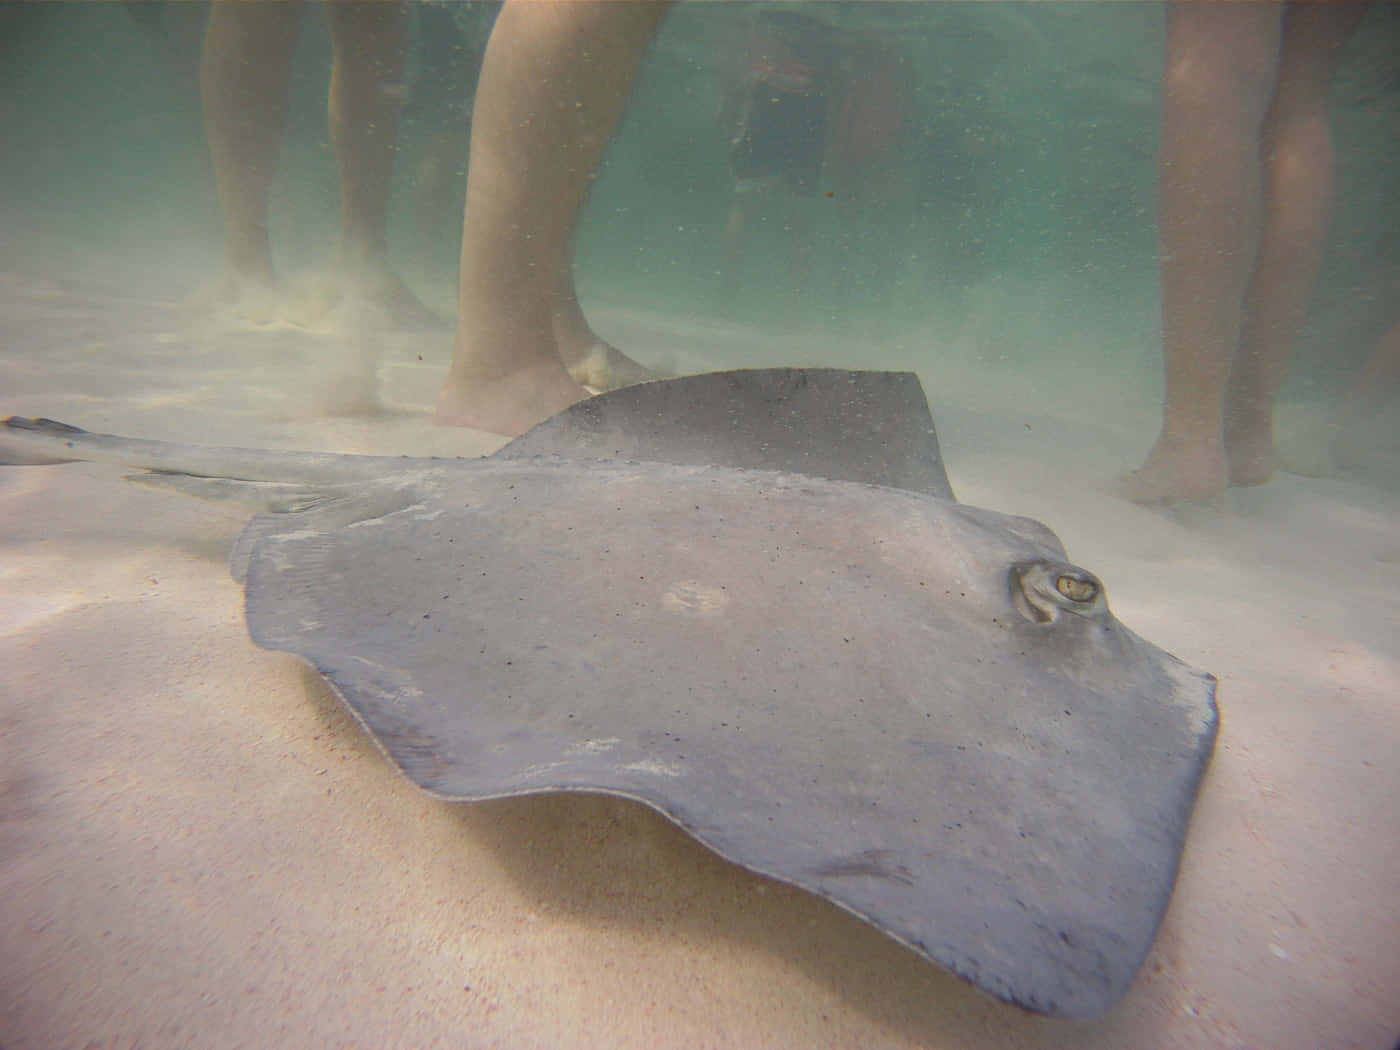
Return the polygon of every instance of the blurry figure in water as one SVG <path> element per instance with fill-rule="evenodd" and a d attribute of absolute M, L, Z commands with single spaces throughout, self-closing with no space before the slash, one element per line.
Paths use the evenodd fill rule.
<path fill-rule="evenodd" d="M 894 259 L 891 251 L 868 252 L 873 236 L 871 210 L 889 187 L 906 131 L 905 111 L 911 94 L 908 64 L 894 46 L 870 33 L 841 30 L 811 15 L 765 8 L 755 17 L 739 69 L 730 71 L 721 121 L 732 130 L 730 163 L 735 182 L 735 194 L 726 228 L 726 295 L 732 295 L 741 281 L 751 229 L 773 210 L 790 243 L 789 289 L 795 297 L 807 291 L 812 267 L 811 200 L 817 199 L 825 176 L 831 187 L 822 199 L 832 201 L 839 229 L 835 255 L 840 256 L 835 293 L 839 310 L 862 263 L 853 256 L 868 257 L 877 289 L 888 287 L 893 276 L 882 261 Z"/>
<path fill-rule="evenodd" d="M 1262 485 L 1274 472 L 1273 410 L 1315 282 L 1328 226 L 1333 160 L 1325 96 L 1343 48 L 1364 12 L 1365 3 L 1209 3 L 1174 0 L 1167 4 L 1167 40 L 1159 187 L 1163 330 L 1166 388 L 1162 430 L 1144 465 L 1125 480 L 1126 495 L 1140 503 L 1158 503 L 1215 498 L 1228 486 Z"/>
<path fill-rule="evenodd" d="M 795 206 L 795 199 L 811 199 L 817 196 L 828 145 L 828 131 L 838 79 L 835 28 L 808 14 L 763 8 L 753 22 L 741 70 L 732 77 L 720 120 L 733 129 L 729 163 L 735 180 L 735 194 L 726 228 L 726 294 L 731 296 L 740 281 L 748 232 L 756 219 L 761 222 L 767 207 L 776 202 L 781 226 L 791 243 L 789 287 L 795 296 L 806 290 L 811 264 L 811 238 L 807 210 Z"/>
<path fill-rule="evenodd" d="M 837 254 L 836 310 L 842 310 L 848 301 L 852 282 L 864 282 L 875 296 L 883 300 L 894 286 L 901 245 L 891 237 L 894 232 L 880 219 L 892 209 L 908 214 L 913 203 L 900 190 L 900 174 L 905 171 L 903 154 L 910 135 L 909 113 L 914 103 L 913 61 L 896 43 L 873 33 L 855 32 L 842 39 L 842 90 L 834 108 L 825 168 L 840 221 Z"/>
<path fill-rule="evenodd" d="M 478 78 L 490 30 L 501 7 L 499 0 L 422 0 L 414 5 L 414 65 L 405 104 L 404 126 L 417 125 L 423 134 L 421 158 L 412 177 L 411 198 L 415 229 L 421 247 L 434 248 L 451 236 L 455 248 L 460 229 L 456 221 L 446 221 L 448 216 L 459 216 L 462 212 L 472 108 Z"/>
<path fill-rule="evenodd" d="M 652 377 L 650 372 L 598 338 L 585 320 L 574 289 L 571 238 L 587 189 L 625 104 L 638 66 L 667 6 L 663 2 L 597 2 L 541 3 L 513 0 L 503 7 L 488 43 L 473 112 L 454 357 L 437 403 L 438 422 L 515 435 L 588 395 L 584 385 L 605 390 Z"/>
<path fill-rule="evenodd" d="M 207 27 L 208 4 L 156 2 L 149 0 L 122 0 L 121 6 L 157 55 L 170 102 L 169 111 L 177 115 L 183 125 L 187 122 L 191 133 L 187 139 L 183 134 L 178 145 L 171 144 L 172 152 L 164 158 L 164 167 L 171 178 L 184 177 L 182 172 L 197 171 L 200 182 L 208 178 L 209 157 L 204 135 L 199 93 L 200 44 Z"/>
<path fill-rule="evenodd" d="M 290 69 L 304 7 L 300 2 L 244 3 L 227 1 L 211 4 L 200 71 L 205 121 L 224 219 L 226 272 L 217 297 L 239 314 L 253 320 L 273 320 L 281 311 L 274 273 L 268 223 L 268 202 L 288 106 Z M 437 320 L 390 268 L 387 259 L 387 209 L 401 99 L 406 9 L 401 3 L 330 2 L 325 5 L 335 53 L 329 93 L 329 126 L 340 175 L 342 228 L 336 285 L 320 296 L 311 313 L 324 313 L 343 305 L 369 307 L 396 325 L 427 325 Z"/>
<path fill-rule="evenodd" d="M 206 5 L 153 3 L 148 0 L 123 0 L 122 7 L 161 57 L 177 105 L 183 105 L 198 95 L 199 75 L 198 63 L 199 41 L 204 33 L 207 20 Z"/>
<path fill-rule="evenodd" d="M 1400 394 L 1400 317 L 1396 317 L 1374 347 L 1344 394 L 1335 422 L 1336 432 L 1331 451 L 1335 464 L 1346 471 L 1362 465 L 1366 428 L 1380 410 Z"/>

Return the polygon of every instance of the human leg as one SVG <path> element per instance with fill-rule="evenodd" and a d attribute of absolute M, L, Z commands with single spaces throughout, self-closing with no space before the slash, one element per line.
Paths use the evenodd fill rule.
<path fill-rule="evenodd" d="M 290 67 L 303 9 L 302 3 L 252 3 L 226 2 L 211 5 L 201 61 L 201 85 L 207 134 L 224 221 L 226 273 L 223 296 L 245 313 L 266 313 L 274 274 L 268 226 L 268 201 L 287 110 Z"/>
<path fill-rule="evenodd" d="M 1336 434 L 1332 448 L 1333 459 L 1339 467 L 1348 468 L 1356 466 L 1361 459 L 1360 447 L 1365 426 L 1381 407 L 1400 394 L 1400 319 L 1396 319 L 1374 346 L 1344 394 L 1336 418 Z"/>
<path fill-rule="evenodd" d="M 1264 125 L 1262 140 L 1262 214 L 1257 256 L 1244 299 L 1239 346 L 1234 353 L 1224 405 L 1224 437 L 1230 485 L 1249 486 L 1265 483 L 1275 470 L 1272 425 L 1275 404 L 1308 309 L 1325 246 L 1333 189 L 1333 151 L 1326 105 L 1327 91 L 1343 48 L 1364 12 L 1364 3 L 1291 4 L 1285 14 L 1277 86 Z"/>
<path fill-rule="evenodd" d="M 326 7 L 335 50 L 328 105 L 329 127 L 341 179 L 343 252 L 356 263 L 385 256 L 387 249 L 387 204 L 401 99 L 396 89 L 402 73 L 406 12 L 402 4 L 339 2 Z"/>
<path fill-rule="evenodd" d="M 581 308 L 574 281 L 572 243 L 566 246 L 564 259 L 559 270 L 555 294 L 551 306 L 552 328 L 558 353 L 575 383 L 600 391 L 606 391 L 658 378 L 658 374 L 632 359 L 599 337 L 591 328 Z"/>
<path fill-rule="evenodd" d="M 1146 503 L 1212 497 L 1225 489 L 1227 478 L 1221 419 L 1225 389 L 1239 335 L 1241 304 L 1254 258 L 1260 194 L 1259 135 L 1272 91 L 1277 64 L 1283 8 L 1280 4 L 1214 4 L 1178 0 L 1167 4 L 1167 42 L 1159 180 L 1159 223 L 1163 340 L 1166 385 L 1162 430 L 1144 465 L 1127 481 L 1127 496 Z"/>
<path fill-rule="evenodd" d="M 502 10 L 488 45 L 473 117 L 454 358 L 437 404 L 437 421 L 515 435 L 587 395 L 564 366 L 555 332 L 555 311 L 574 225 L 600 158 L 625 104 L 635 71 L 665 9 L 663 3 L 616 3 L 604 1 L 561 4 L 512 2 Z"/>
<path fill-rule="evenodd" d="M 404 4 L 393 2 L 365 3 L 339 0 L 326 6 L 335 52 L 328 102 L 329 133 L 336 155 L 341 191 L 341 298 L 360 299 L 384 310 L 394 323 L 413 325 L 436 323 L 436 318 L 401 281 L 388 265 L 387 215 L 402 94 L 401 85 L 408 14 Z"/>

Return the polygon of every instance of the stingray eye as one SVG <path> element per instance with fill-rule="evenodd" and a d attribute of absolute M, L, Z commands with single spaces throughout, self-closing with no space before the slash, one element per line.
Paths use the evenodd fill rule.
<path fill-rule="evenodd" d="M 1012 602 L 1025 619 L 1033 623 L 1046 624 L 1058 622 L 1062 614 L 1068 613 L 1077 617 L 1096 618 L 1106 613 L 1106 606 L 1102 603 L 1103 587 L 1094 574 L 1062 562 L 1030 561 L 1016 564 L 1011 569 L 1010 578 Z"/>
<path fill-rule="evenodd" d="M 1093 602 L 1097 597 L 1100 590 L 1099 585 L 1096 581 L 1081 576 L 1065 574 L 1058 577 L 1055 583 L 1057 591 L 1066 598 L 1074 602 L 1084 604 Z"/>

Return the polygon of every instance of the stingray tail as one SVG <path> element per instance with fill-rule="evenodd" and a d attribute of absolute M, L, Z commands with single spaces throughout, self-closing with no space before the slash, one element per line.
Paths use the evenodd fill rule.
<path fill-rule="evenodd" d="M 254 510 L 278 513 L 302 509 L 326 497 L 325 491 L 297 483 L 250 481 L 225 478 L 213 478 L 155 471 L 124 475 L 124 480 L 149 488 L 174 491 L 210 502 L 229 502 L 245 506 Z"/>
<path fill-rule="evenodd" d="M 0 424 L 0 465 L 40 465 L 70 462 L 87 459 L 82 453 L 73 451 L 84 437 L 90 437 L 87 431 L 51 419 L 11 417 Z"/>
<path fill-rule="evenodd" d="M 44 465 L 74 462 L 96 462 L 173 473 L 212 477 L 229 476 L 224 470 L 214 471 L 201 468 L 209 450 L 198 447 L 96 433 L 52 419 L 9 417 L 0 424 L 0 465 Z"/>
<path fill-rule="evenodd" d="M 376 480 L 402 470 L 402 461 L 396 458 L 311 452 L 290 452 L 203 446 L 122 437 L 92 432 L 50 419 L 11 417 L 0 423 L 0 465 L 43 465 L 82 461 L 107 463 L 164 474 L 248 482 L 270 482 L 309 486 L 335 485 Z"/>

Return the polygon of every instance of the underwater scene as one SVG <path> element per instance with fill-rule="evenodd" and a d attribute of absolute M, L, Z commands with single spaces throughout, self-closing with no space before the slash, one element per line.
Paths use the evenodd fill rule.
<path fill-rule="evenodd" d="M 1391 1050 L 1400 1023 L 1400 5 L 1188 0 L 157 2 L 0 4 L 0 1047 L 1177 1048 Z"/>

